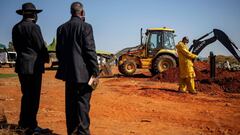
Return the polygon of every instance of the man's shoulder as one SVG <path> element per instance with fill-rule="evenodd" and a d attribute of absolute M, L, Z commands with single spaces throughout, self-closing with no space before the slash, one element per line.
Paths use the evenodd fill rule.
<path fill-rule="evenodd" d="M 59 26 L 58 25 L 57 31 L 61 31 L 61 30 L 65 23 L 63 24 Z"/>
<path fill-rule="evenodd" d="M 18 23 L 13 26 L 13 30 L 15 30 L 19 27 L 20 23 L 21 22 Z"/>
<path fill-rule="evenodd" d="M 33 22 L 29 21 L 23 21 L 19 23 L 19 26 L 24 27 L 35 28 L 40 29 L 40 26 L 37 24 Z"/>
<path fill-rule="evenodd" d="M 83 22 L 84 25 L 91 27 L 91 24 L 87 22 Z"/>
<path fill-rule="evenodd" d="M 178 47 L 183 45 L 183 42 L 181 41 L 180 40 L 176 46 L 177 47 Z"/>
<path fill-rule="evenodd" d="M 72 26 L 81 24 L 81 22 L 80 21 L 76 21 L 76 20 L 71 19 L 66 22 L 62 24 L 58 27 L 58 29 L 62 29 L 62 28 L 71 26 L 72 28 Z"/>
<path fill-rule="evenodd" d="M 83 31 L 92 31 L 92 25 L 90 23 L 84 22 L 83 23 Z"/>
<path fill-rule="evenodd" d="M 68 26 L 75 27 L 83 27 L 83 30 L 87 30 L 92 29 L 92 25 L 89 23 L 76 19 L 70 19 L 70 20 L 64 23 L 57 28 L 58 33 L 59 32 L 63 30 L 63 29 L 67 29 L 70 27 Z"/>
<path fill-rule="evenodd" d="M 85 22 L 83 22 L 83 24 L 86 28 L 87 27 L 91 28 L 93 26 L 89 23 Z"/>
<path fill-rule="evenodd" d="M 71 21 L 68 21 L 64 23 L 59 26 L 58 25 L 57 32 L 61 32 L 64 27 L 68 27 L 68 26 L 70 22 Z"/>
<path fill-rule="evenodd" d="M 14 29 L 18 28 L 24 25 L 24 23 L 25 22 L 21 21 L 17 23 L 16 23 L 13 28 Z"/>
<path fill-rule="evenodd" d="M 181 41 L 180 40 L 176 46 L 177 49 L 188 49 L 186 48 L 187 46 Z"/>
<path fill-rule="evenodd" d="M 18 22 L 18 23 L 14 25 L 13 30 L 18 29 L 25 28 L 36 29 L 40 29 L 40 26 L 38 24 L 31 22 L 22 21 Z"/>

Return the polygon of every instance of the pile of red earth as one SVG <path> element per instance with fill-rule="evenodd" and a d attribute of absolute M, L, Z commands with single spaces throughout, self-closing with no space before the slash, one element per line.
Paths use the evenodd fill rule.
<path fill-rule="evenodd" d="M 195 62 L 194 65 L 196 76 L 196 89 L 199 91 L 215 94 L 218 94 L 222 92 L 220 91 L 231 92 L 236 92 L 240 93 L 240 71 L 231 72 L 231 71 L 220 69 L 216 69 L 216 77 L 213 79 L 210 78 L 210 71 L 209 64 L 205 62 Z M 178 82 L 178 78 L 179 72 L 178 68 L 173 68 L 166 71 L 156 75 L 151 78 L 151 80 L 166 82 L 173 82 L 177 83 Z"/>

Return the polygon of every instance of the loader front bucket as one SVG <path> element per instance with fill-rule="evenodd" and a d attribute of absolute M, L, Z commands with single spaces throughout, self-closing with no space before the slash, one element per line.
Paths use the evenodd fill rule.
<path fill-rule="evenodd" d="M 111 68 L 111 66 L 107 64 L 103 64 L 105 65 L 101 65 L 100 73 L 100 77 L 112 77 L 113 75 Z"/>

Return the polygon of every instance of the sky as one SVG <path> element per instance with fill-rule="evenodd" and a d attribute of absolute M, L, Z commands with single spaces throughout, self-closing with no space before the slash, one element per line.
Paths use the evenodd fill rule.
<path fill-rule="evenodd" d="M 185 35 L 189 37 L 190 41 L 189 45 L 191 45 L 193 39 L 197 39 L 207 33 L 212 31 L 215 28 L 219 29 L 225 32 L 240 49 L 240 0 L 80 0 L 79 2 L 83 3 L 86 14 L 86 22 L 90 23 L 93 27 L 95 42 L 97 50 L 103 50 L 115 53 L 127 47 L 137 46 L 140 42 L 140 30 L 142 27 L 144 32 L 147 28 L 160 27 L 166 27 L 174 29 L 176 34 L 175 41 L 176 45 Z M 0 43 L 7 45 L 11 39 L 12 27 L 22 19 L 22 16 L 16 14 L 16 10 L 21 8 L 23 3 L 28 2 L 32 2 L 39 9 L 44 9 L 38 16 L 38 20 L 37 24 L 41 27 L 42 33 L 45 41 L 50 44 L 55 36 L 57 27 L 70 19 L 70 7 L 71 3 L 77 0 L 0 0 Z M 215 54 L 231 55 L 227 49 L 222 46 L 220 42 L 216 41 L 215 43 L 211 44 L 202 51 L 199 55 L 203 57 L 208 56 L 211 50 Z M 209 38 L 213 36 L 214 35 L 210 35 Z"/>

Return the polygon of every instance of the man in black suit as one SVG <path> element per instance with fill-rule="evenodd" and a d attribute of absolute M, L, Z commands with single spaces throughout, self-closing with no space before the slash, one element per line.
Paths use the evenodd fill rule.
<path fill-rule="evenodd" d="M 16 13 L 23 16 L 23 19 L 13 27 L 12 32 L 12 37 L 13 45 L 17 53 L 17 56 L 15 72 L 18 73 L 19 80 L 21 85 L 22 96 L 21 105 L 21 110 L 20 114 L 19 127 L 23 128 L 28 130 L 30 134 L 34 132 L 41 132 L 41 128 L 38 127 L 37 118 L 37 114 L 39 107 L 41 89 L 42 73 L 44 73 L 44 62 L 47 62 L 49 59 L 48 53 L 44 43 L 40 28 L 36 23 L 37 21 L 37 13 L 39 13 L 43 10 L 37 10 L 32 3 L 26 3 L 22 5 L 22 9 L 17 10 Z"/>
<path fill-rule="evenodd" d="M 56 51 L 57 57 L 59 61 L 59 67 L 56 74 L 56 78 L 60 79 L 65 81 L 65 92 L 66 100 L 65 98 L 66 110 L 66 117 L 67 131 L 69 135 L 72 134 L 89 135 L 90 133 L 89 129 L 90 123 L 89 113 L 90 109 L 90 101 L 92 92 L 92 88 L 87 84 L 91 76 L 98 76 L 99 72 L 96 53 L 92 27 L 91 25 L 85 22 L 83 6 L 80 2 L 74 2 L 71 6 L 71 12 L 72 16 L 70 20 L 58 27 L 57 32 L 57 40 Z"/>

